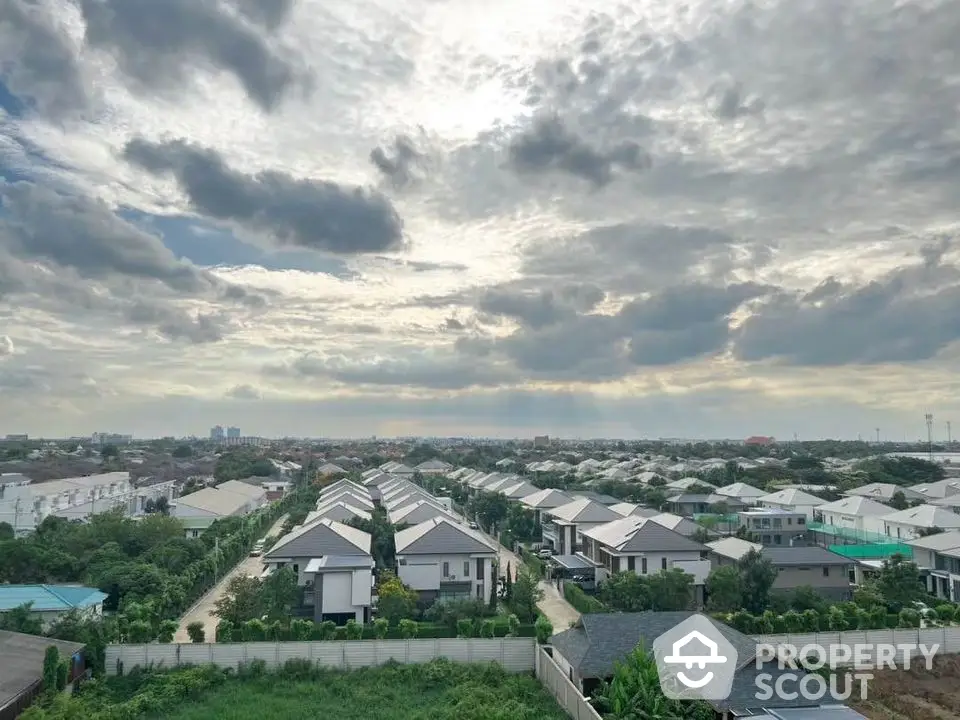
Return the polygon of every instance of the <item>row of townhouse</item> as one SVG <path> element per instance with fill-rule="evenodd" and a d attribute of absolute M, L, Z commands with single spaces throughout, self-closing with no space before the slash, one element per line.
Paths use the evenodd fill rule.
<path fill-rule="evenodd" d="M 489 598 L 496 587 L 494 567 L 498 552 L 497 544 L 473 528 L 453 509 L 449 498 L 437 498 L 409 479 L 412 473 L 396 474 L 396 463 L 363 473 L 361 482 L 343 478 L 323 488 L 314 510 L 306 518 L 302 524 L 280 539 L 263 557 L 268 573 L 283 567 L 292 567 L 304 592 L 299 613 L 311 615 L 316 621 L 331 620 L 341 623 L 351 619 L 366 623 L 375 614 L 377 573 L 371 535 L 354 526 L 370 520 L 381 508 L 396 529 L 394 540 L 397 575 L 404 584 L 417 591 L 420 603 L 428 605 L 439 599 Z"/>
<path fill-rule="evenodd" d="M 754 548 L 768 557 L 779 572 L 775 589 L 786 592 L 810 585 L 832 599 L 848 599 L 852 594 L 856 563 L 824 548 L 808 546 L 807 525 L 815 507 L 824 501 L 799 489 L 767 493 L 741 482 L 720 488 L 712 488 L 711 506 L 722 501 L 730 510 L 737 510 L 737 526 L 745 526 L 756 543 L 733 539 L 727 544 L 714 532 L 679 513 L 644 507 L 587 491 L 537 490 L 519 499 L 521 505 L 531 510 L 542 529 L 542 545 L 553 550 L 552 562 L 559 576 L 600 583 L 613 572 L 632 571 L 642 575 L 678 568 L 692 576 L 698 599 L 703 599 L 706 579 L 712 569 L 737 560 Z M 496 491 L 523 481 L 519 477 L 460 470 L 448 476 L 478 491 Z M 697 514 L 701 508 L 682 508 L 668 501 L 668 507 L 687 510 L 689 517 Z M 701 544 L 704 534 L 715 541 Z M 688 490 L 695 484 L 682 483 Z"/>
<path fill-rule="evenodd" d="M 17 535 L 30 534 L 48 515 L 73 520 L 86 520 L 93 514 L 119 509 L 131 517 L 142 514 L 148 502 L 164 498 L 169 502 L 174 498 L 174 481 L 137 486 L 132 480 L 129 472 L 110 472 L 86 476 L 66 478 L 37 483 L 19 473 L 0 473 L 0 522 L 9 523 Z"/>

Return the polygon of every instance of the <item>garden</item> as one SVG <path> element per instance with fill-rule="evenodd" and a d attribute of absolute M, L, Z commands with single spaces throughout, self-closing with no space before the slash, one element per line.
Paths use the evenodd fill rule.
<path fill-rule="evenodd" d="M 123 677 L 87 682 L 78 694 L 53 696 L 22 714 L 23 720 L 125 720 L 161 716 L 168 720 L 206 720 L 210 718 L 230 718 L 234 720 L 268 720 L 299 717 L 335 717 L 339 720 L 420 720 L 428 717 L 432 720 L 567 720 L 566 716 L 535 678 L 527 674 L 509 674 L 496 664 L 480 665 L 457 664 L 441 659 L 422 665 L 391 664 L 347 672 L 322 669 L 305 660 L 290 660 L 277 672 L 269 672 L 262 662 L 252 662 L 235 669 L 220 669 L 210 666 L 182 668 L 166 671 L 137 671 Z"/>

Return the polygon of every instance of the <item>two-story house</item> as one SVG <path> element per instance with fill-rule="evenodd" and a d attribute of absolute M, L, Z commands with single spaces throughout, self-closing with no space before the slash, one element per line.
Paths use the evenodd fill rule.
<path fill-rule="evenodd" d="M 720 496 L 735 498 L 748 505 L 753 505 L 759 502 L 759 498 L 769 493 L 743 482 L 737 482 L 719 488 L 714 492 Z"/>
<path fill-rule="evenodd" d="M 911 547 L 913 552 L 913 560 L 921 570 L 928 572 L 925 581 L 929 592 L 939 598 L 952 602 L 960 602 L 960 529 L 911 539 L 904 543 Z"/>
<path fill-rule="evenodd" d="M 789 488 L 758 497 L 758 503 L 762 508 L 776 509 L 805 514 L 808 523 L 813 520 L 815 509 L 824 503 L 823 499 L 797 488 Z"/>
<path fill-rule="evenodd" d="M 585 497 L 578 497 L 562 506 L 542 511 L 542 542 L 544 546 L 552 548 L 558 555 L 571 555 L 576 553 L 580 546 L 583 531 L 623 517 L 606 505 Z"/>
<path fill-rule="evenodd" d="M 297 574 L 299 585 L 304 588 L 303 606 L 310 609 L 315 621 L 333 620 L 341 624 L 352 618 L 361 623 L 369 620 L 372 594 L 374 561 L 371 554 L 371 535 L 348 525 L 325 518 L 300 526 L 281 538 L 262 558 L 269 571 L 290 566 Z"/>
<path fill-rule="evenodd" d="M 899 511 L 893 512 L 881 518 L 884 526 L 884 534 L 898 540 L 907 540 L 919 537 L 921 529 L 938 528 L 945 530 L 953 530 L 960 529 L 960 516 L 950 510 L 930 504 L 925 504 Z"/>
<path fill-rule="evenodd" d="M 890 483 L 871 483 L 845 491 L 843 494 L 848 497 L 852 497 L 856 496 L 869 498 L 879 502 L 889 504 L 898 493 L 902 494 L 907 502 L 922 501 L 926 499 L 924 495 L 910 488 Z"/>
<path fill-rule="evenodd" d="M 729 513 L 748 506 L 745 502 L 733 497 L 712 493 L 710 494 L 677 494 L 667 498 L 669 509 L 679 515 L 690 516 L 714 512 L 717 506 L 726 507 Z"/>
<path fill-rule="evenodd" d="M 520 499 L 520 504 L 528 509 L 533 510 L 535 517 L 535 522 L 540 525 L 543 520 L 543 513 L 571 502 L 574 498 L 570 495 L 560 490 L 550 488 L 537 491 Z"/>
<path fill-rule="evenodd" d="M 601 567 L 597 569 L 596 580 L 601 583 L 611 573 L 631 571 L 641 575 L 654 574 L 662 570 L 681 569 L 693 576 L 695 585 L 703 585 L 710 570 L 710 562 L 706 558 L 706 547 L 681 534 L 667 528 L 651 519 L 637 516 L 626 516 L 610 522 L 582 530 L 583 544 L 580 553 Z"/>
<path fill-rule="evenodd" d="M 824 524 L 853 530 L 858 532 L 884 534 L 884 528 L 883 517 L 891 513 L 891 507 L 866 496 L 856 495 L 821 505 L 815 511 L 815 519 Z"/>
<path fill-rule="evenodd" d="M 791 511 L 778 508 L 758 508 L 749 510 L 738 512 L 739 524 L 749 532 L 750 538 L 763 545 L 778 546 L 795 546 L 807 544 L 807 529 L 808 517 L 805 510 Z"/>
<path fill-rule="evenodd" d="M 399 531 L 394 535 L 398 577 L 406 585 L 418 592 L 421 604 L 428 605 L 438 600 L 478 598 L 487 602 L 496 588 L 497 580 L 493 571 L 499 548 L 495 542 L 465 525 L 444 517 L 436 517 Z"/>

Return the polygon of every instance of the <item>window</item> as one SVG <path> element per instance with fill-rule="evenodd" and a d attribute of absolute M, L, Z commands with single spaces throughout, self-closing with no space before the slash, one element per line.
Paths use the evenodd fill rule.
<path fill-rule="evenodd" d="M 299 572 L 299 568 L 298 564 L 293 564 L 292 568 L 295 573 L 297 573 Z"/>
<path fill-rule="evenodd" d="M 805 517 L 799 517 L 797 520 L 799 525 L 805 525 Z"/>
<path fill-rule="evenodd" d="M 647 574 L 647 558 L 642 556 L 641 561 L 641 573 L 643 574 Z"/>
<path fill-rule="evenodd" d="M 661 566 L 662 570 L 667 570 L 668 566 L 666 557 L 661 558 Z"/>
<path fill-rule="evenodd" d="M 450 573 L 449 572 L 449 562 L 443 562 L 442 569 L 442 574 L 444 578 L 449 577 Z"/>
<path fill-rule="evenodd" d="M 782 544 L 782 537 L 780 534 L 776 534 L 773 538 L 774 540 L 774 544 L 778 545 Z"/>
<path fill-rule="evenodd" d="M 464 563 L 463 576 L 465 578 L 469 578 L 470 576 L 470 565 L 469 561 L 465 561 Z"/>
<path fill-rule="evenodd" d="M 829 570 L 830 570 L 828 566 L 824 566 L 822 569 L 822 573 L 824 577 L 829 577 Z"/>
<path fill-rule="evenodd" d="M 479 581 L 484 579 L 484 559 L 476 559 L 476 577 Z"/>
<path fill-rule="evenodd" d="M 762 544 L 769 544 L 771 543 L 771 539 L 770 535 L 763 535 L 761 540 Z"/>
<path fill-rule="evenodd" d="M 635 559 L 637 559 L 633 556 L 628 556 L 628 570 L 631 571 L 635 571 Z"/>

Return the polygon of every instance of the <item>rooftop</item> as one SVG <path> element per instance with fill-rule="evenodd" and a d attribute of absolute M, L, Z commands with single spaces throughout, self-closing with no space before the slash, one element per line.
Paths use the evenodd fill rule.
<path fill-rule="evenodd" d="M 62 656 L 71 657 L 84 648 L 82 644 L 0 630 L 0 708 L 4 707 L 36 682 L 42 679 L 44 657 L 48 646 L 56 646 Z"/>
<path fill-rule="evenodd" d="M 33 610 L 38 612 L 57 611 L 68 611 L 74 609 L 91 607 L 103 602 L 108 596 L 96 588 L 74 585 L 10 585 L 2 584 L 0 588 L 0 612 L 10 610 L 31 602 Z"/>

